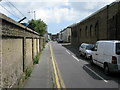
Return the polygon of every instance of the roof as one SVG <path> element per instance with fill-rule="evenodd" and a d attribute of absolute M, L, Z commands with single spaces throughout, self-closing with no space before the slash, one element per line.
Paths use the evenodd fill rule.
<path fill-rule="evenodd" d="M 118 40 L 101 40 L 96 42 L 104 42 L 115 43 L 120 43 L 120 41 Z"/>

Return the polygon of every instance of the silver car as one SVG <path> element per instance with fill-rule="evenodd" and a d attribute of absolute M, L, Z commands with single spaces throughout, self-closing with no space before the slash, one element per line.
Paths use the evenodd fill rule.
<path fill-rule="evenodd" d="M 91 53 L 94 46 L 93 44 L 82 43 L 79 48 L 79 52 L 81 56 L 82 54 L 85 58 L 90 59 L 91 59 Z"/>

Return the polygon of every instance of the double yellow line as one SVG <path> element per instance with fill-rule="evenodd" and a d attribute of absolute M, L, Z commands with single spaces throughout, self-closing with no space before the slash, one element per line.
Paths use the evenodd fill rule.
<path fill-rule="evenodd" d="M 52 47 L 51 43 L 50 46 L 50 50 L 52 62 L 53 67 L 54 71 L 55 79 L 57 88 L 64 88 L 65 90 L 65 85 L 63 81 L 62 77 L 60 73 L 60 70 L 59 69 L 56 61 L 55 58 Z"/>

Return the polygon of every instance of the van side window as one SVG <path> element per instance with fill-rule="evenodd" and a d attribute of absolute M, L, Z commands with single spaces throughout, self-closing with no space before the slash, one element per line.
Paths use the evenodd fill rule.
<path fill-rule="evenodd" d="M 120 55 L 120 43 L 116 43 L 116 54 L 119 55 Z"/>
<path fill-rule="evenodd" d="M 98 45 L 98 43 L 96 43 L 94 47 L 94 51 L 97 51 Z"/>

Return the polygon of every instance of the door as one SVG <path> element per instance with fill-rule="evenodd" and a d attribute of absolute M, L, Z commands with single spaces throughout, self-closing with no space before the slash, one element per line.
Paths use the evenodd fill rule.
<path fill-rule="evenodd" d="M 116 48 L 117 60 L 118 68 L 120 71 L 120 43 L 116 43 Z"/>

